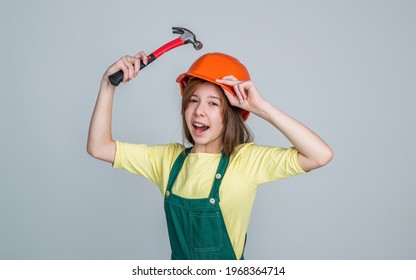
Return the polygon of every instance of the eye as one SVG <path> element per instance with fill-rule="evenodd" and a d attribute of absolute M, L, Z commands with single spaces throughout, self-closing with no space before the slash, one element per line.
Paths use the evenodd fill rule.
<path fill-rule="evenodd" d="M 210 102 L 209 104 L 212 106 L 219 106 L 219 104 L 215 102 Z"/>
<path fill-rule="evenodd" d="M 189 103 L 196 103 L 199 101 L 195 98 L 191 98 L 189 101 Z"/>

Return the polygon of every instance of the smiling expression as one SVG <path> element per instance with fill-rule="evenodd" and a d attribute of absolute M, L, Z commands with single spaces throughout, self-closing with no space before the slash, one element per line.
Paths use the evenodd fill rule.
<path fill-rule="evenodd" d="M 223 139 L 224 125 L 222 113 L 223 103 L 223 94 L 217 86 L 210 83 L 200 83 L 190 98 L 184 113 L 186 124 L 194 141 L 194 147 L 193 152 L 208 153 L 217 153 L 221 152 L 223 144 Z"/>

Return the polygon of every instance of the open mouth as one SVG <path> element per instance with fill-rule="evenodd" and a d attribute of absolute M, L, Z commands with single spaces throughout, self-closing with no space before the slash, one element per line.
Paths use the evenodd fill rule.
<path fill-rule="evenodd" d="M 207 126 L 201 123 L 193 123 L 192 125 L 194 129 L 197 133 L 202 133 L 209 129 L 209 126 Z"/>

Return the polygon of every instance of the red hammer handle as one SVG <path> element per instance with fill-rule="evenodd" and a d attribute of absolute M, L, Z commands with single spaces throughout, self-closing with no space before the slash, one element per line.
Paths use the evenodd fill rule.
<path fill-rule="evenodd" d="M 179 37 L 167 43 L 156 50 L 148 56 L 148 63 L 146 66 L 141 60 L 140 65 L 140 70 L 142 69 L 152 62 L 157 58 L 166 52 L 172 49 L 182 45 L 184 44 L 183 40 Z M 123 80 L 124 79 L 124 75 L 122 70 L 119 71 L 109 76 L 110 83 L 114 86 L 118 86 Z"/>
<path fill-rule="evenodd" d="M 157 58 L 166 52 L 172 49 L 182 45 L 184 44 L 183 40 L 179 37 L 167 43 L 156 50 L 153 53 L 155 57 L 156 58 Z"/>

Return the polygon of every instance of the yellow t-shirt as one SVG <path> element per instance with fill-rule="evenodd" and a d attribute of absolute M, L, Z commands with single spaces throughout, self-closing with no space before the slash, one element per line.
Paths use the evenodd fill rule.
<path fill-rule="evenodd" d="M 282 179 L 304 172 L 298 162 L 297 150 L 293 148 L 288 148 L 261 146 L 251 143 L 239 145 L 231 156 L 228 166 L 219 190 L 220 206 L 228 233 L 237 258 L 241 257 L 243 250 L 253 204 L 258 186 L 265 183 Z M 126 170 L 144 177 L 156 184 L 164 197 L 166 190 L 170 171 L 179 153 L 183 151 L 185 147 L 181 144 L 155 145 L 133 144 L 116 141 L 116 155 L 113 167 Z M 217 168 L 222 154 L 190 153 L 186 159 L 182 168 L 172 188 L 173 193 L 185 198 L 205 198 L 209 196 Z"/>

